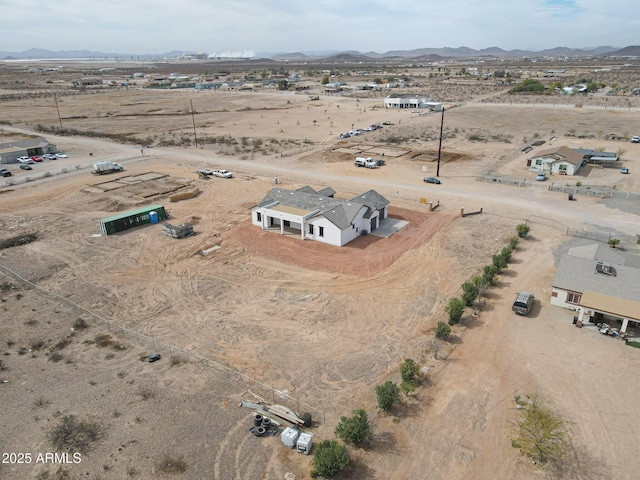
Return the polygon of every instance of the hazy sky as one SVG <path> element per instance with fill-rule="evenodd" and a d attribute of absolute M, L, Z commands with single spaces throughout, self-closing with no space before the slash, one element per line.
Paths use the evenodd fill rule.
<path fill-rule="evenodd" d="M 578 48 L 601 46 L 623 47 L 640 44 L 640 15 L 637 0 L 384 0 L 119 0 L 0 0 L 0 51 L 19 52 L 33 48 L 53 50 L 89 50 L 113 53 L 160 53 L 175 50 L 213 53 L 250 51 L 261 52 L 284 52 L 338 50 L 357 50 L 364 53 L 432 47 L 469 47 L 478 49 L 496 46 L 506 50 L 521 49 L 541 50 L 560 46 Z"/>

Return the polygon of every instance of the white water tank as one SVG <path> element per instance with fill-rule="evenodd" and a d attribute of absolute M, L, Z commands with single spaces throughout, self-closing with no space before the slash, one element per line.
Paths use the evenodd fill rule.
<path fill-rule="evenodd" d="M 312 447 L 312 440 L 313 436 L 309 433 L 301 433 L 297 441 L 297 452 L 302 454 L 309 455 Z"/>
<path fill-rule="evenodd" d="M 290 427 L 286 427 L 281 434 L 281 442 L 289 448 L 296 448 L 296 443 L 300 434 L 300 431 Z"/>

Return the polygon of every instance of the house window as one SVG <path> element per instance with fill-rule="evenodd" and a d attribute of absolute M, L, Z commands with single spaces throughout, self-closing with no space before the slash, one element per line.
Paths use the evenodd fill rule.
<path fill-rule="evenodd" d="M 542 164 L 542 159 L 537 159 L 535 163 L 537 166 L 541 166 Z"/>
<path fill-rule="evenodd" d="M 559 171 L 561 171 L 562 173 L 562 171 L 566 172 L 567 170 L 567 165 L 565 164 L 560 164 L 559 167 Z"/>
<path fill-rule="evenodd" d="M 566 302 L 568 303 L 575 304 L 579 304 L 581 298 L 581 294 L 569 293 L 568 292 Z"/>
<path fill-rule="evenodd" d="M 314 233 L 314 225 L 310 224 L 309 225 L 309 234 L 313 235 Z"/>
<path fill-rule="evenodd" d="M 258 222 L 261 222 L 262 221 L 262 217 L 260 212 L 257 212 L 256 214 L 256 218 Z"/>
<path fill-rule="evenodd" d="M 324 228 L 323 226 L 319 226 L 319 237 L 324 237 Z"/>

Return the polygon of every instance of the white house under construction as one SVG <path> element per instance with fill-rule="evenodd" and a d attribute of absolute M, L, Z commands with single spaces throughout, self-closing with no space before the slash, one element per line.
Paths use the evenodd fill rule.
<path fill-rule="evenodd" d="M 260 228 L 282 234 L 297 234 L 303 240 L 313 240 L 342 247 L 360 235 L 365 235 L 378 228 L 381 220 L 387 217 L 387 208 L 390 202 L 376 191 L 372 190 L 347 200 L 340 200 L 333 198 L 335 191 L 329 187 L 316 192 L 311 186 L 306 186 L 294 191 L 274 187 L 257 206 L 252 207 L 252 224 Z"/>

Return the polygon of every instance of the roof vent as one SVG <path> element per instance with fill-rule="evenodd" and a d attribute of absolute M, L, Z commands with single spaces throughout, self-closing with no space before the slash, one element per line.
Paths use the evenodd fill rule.
<path fill-rule="evenodd" d="M 609 263 L 601 261 L 598 261 L 596 265 L 596 273 L 606 274 L 607 275 L 616 275 L 616 272 L 613 266 Z"/>

